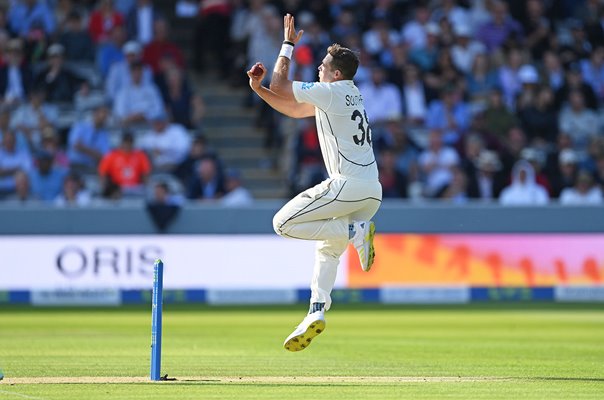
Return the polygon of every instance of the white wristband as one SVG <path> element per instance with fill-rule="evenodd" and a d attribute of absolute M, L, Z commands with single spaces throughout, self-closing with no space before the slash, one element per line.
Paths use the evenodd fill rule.
<path fill-rule="evenodd" d="M 287 58 L 291 60 L 291 59 L 293 52 L 294 46 L 284 43 L 281 48 L 279 55 Z"/>

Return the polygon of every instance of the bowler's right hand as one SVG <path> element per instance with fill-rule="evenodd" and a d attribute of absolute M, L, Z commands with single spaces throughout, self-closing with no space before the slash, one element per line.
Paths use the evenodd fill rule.
<path fill-rule="evenodd" d="M 266 68 L 262 63 L 258 62 L 247 71 L 247 74 L 249 78 L 249 84 L 252 89 L 252 90 L 257 91 L 261 85 L 261 84 L 265 77 L 267 72 Z M 252 73 L 252 69 L 256 66 L 258 66 L 262 68 L 262 74 L 260 75 L 253 75 Z"/>

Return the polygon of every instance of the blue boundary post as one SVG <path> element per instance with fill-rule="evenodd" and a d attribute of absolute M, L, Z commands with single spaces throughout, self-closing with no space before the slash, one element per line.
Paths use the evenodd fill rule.
<path fill-rule="evenodd" d="M 161 380 L 161 355 L 162 333 L 162 319 L 163 297 L 163 262 L 159 259 L 157 259 L 154 264 L 154 274 L 152 298 L 152 331 L 151 356 L 150 379 L 153 381 L 157 381 Z"/>

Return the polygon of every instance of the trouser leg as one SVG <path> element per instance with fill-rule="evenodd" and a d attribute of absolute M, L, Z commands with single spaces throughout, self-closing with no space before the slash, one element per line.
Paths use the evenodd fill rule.
<path fill-rule="evenodd" d="M 318 302 L 325 303 L 325 309 L 328 310 L 331 304 L 331 299 L 330 294 L 334 286 L 337 274 L 337 270 L 339 263 L 339 258 L 345 250 L 349 240 L 336 239 L 338 240 L 328 240 L 320 241 L 317 245 L 314 269 L 311 285 L 311 296 L 310 303 Z"/>

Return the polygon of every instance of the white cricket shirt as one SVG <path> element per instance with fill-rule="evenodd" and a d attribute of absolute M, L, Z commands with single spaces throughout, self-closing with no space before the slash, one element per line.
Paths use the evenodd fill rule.
<path fill-rule="evenodd" d="M 318 136 L 323 157 L 330 177 L 340 176 L 373 181 L 378 180 L 378 171 L 371 141 L 371 131 L 363 103 L 363 98 L 358 89 L 351 80 L 343 80 L 330 83 L 293 81 L 293 92 L 297 102 L 315 105 L 315 113 Z"/>

